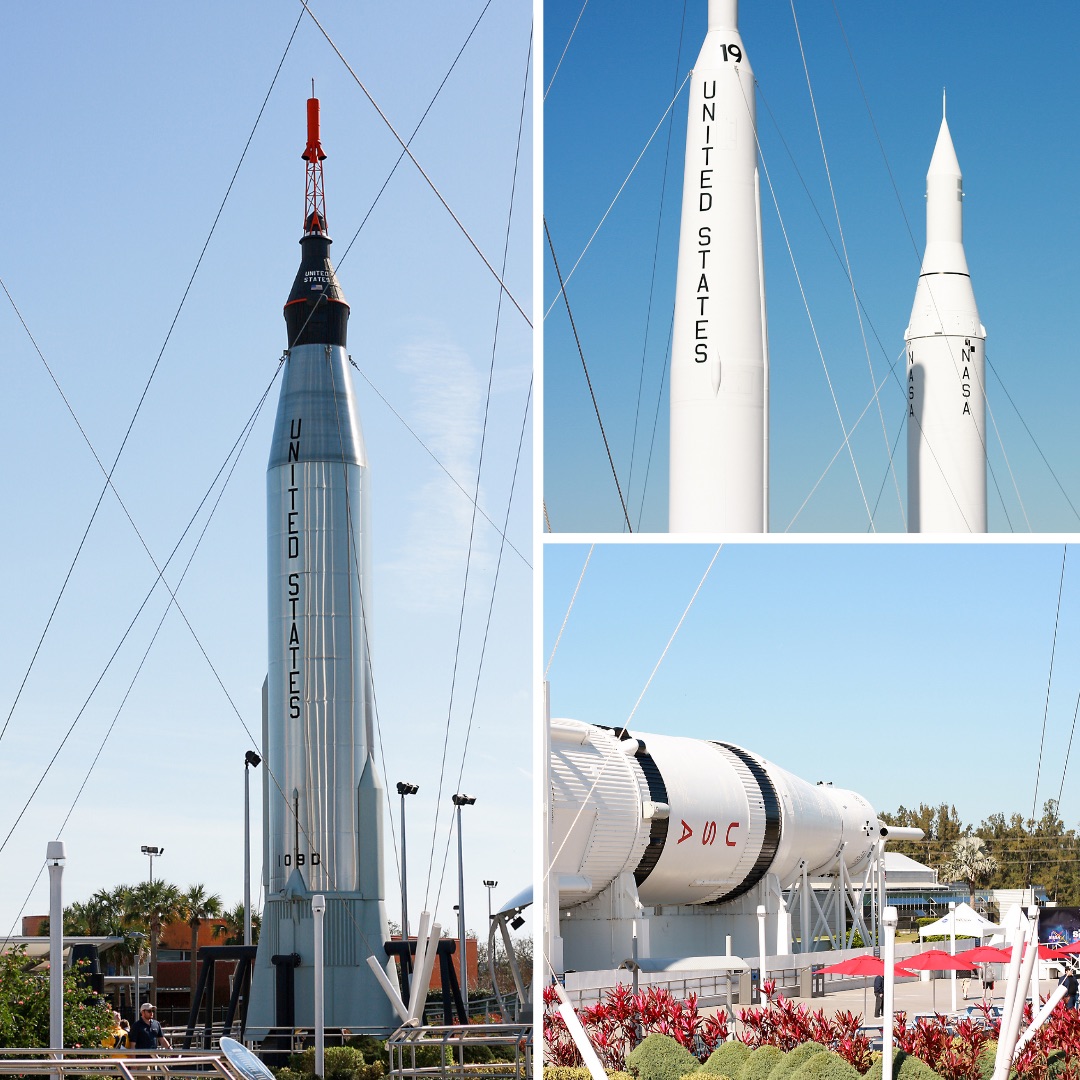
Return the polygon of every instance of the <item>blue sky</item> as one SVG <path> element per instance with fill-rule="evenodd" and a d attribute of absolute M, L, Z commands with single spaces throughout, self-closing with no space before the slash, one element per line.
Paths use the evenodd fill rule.
<path fill-rule="evenodd" d="M 794 4 L 856 287 L 864 304 L 870 361 L 879 383 L 902 352 L 925 235 L 925 177 L 941 118 L 942 88 L 947 87 L 949 123 L 964 176 L 966 251 L 979 310 L 988 334 L 989 526 L 995 532 L 1075 530 L 1078 520 L 1052 474 L 1080 508 L 1080 449 L 1072 405 L 1080 391 L 1076 366 L 1058 361 L 1080 278 L 1080 216 L 1070 180 L 1080 163 L 1070 110 L 1080 91 L 1072 47 L 1080 31 L 1080 8 L 1057 0 L 1007 12 L 968 0 L 880 5 L 839 0 L 834 4 Z M 671 317 L 686 107 L 685 88 L 673 108 L 665 190 L 668 126 L 662 126 L 570 281 L 567 291 L 634 528 L 663 531 L 667 518 L 667 395 L 659 396 Z M 706 29 L 706 0 L 634 7 L 593 0 L 586 8 L 545 100 L 545 213 L 564 275 L 577 260 L 696 57 Z M 850 428 L 873 396 L 872 381 L 850 287 L 831 244 L 841 248 L 789 0 L 742 0 L 739 27 L 759 84 L 758 117 L 763 154 L 845 425 Z M 827 468 L 844 439 L 765 178 L 762 197 L 771 363 L 771 531 L 866 532 L 868 515 L 846 450 Z M 622 512 L 562 301 L 545 322 L 545 504 L 555 531 L 621 531 Z M 906 444 L 901 383 L 891 380 L 882 393 L 884 428 L 873 406 L 851 436 L 855 459 L 877 530 L 903 530 L 897 483 L 906 505 Z M 544 4 L 546 89 L 582 7 L 578 0 L 550 0 Z M 544 245 L 544 308 L 550 307 L 558 286 Z M 894 483 L 887 452 L 898 436 Z"/>
<path fill-rule="evenodd" d="M 1080 819 L 1075 780 L 1077 746 L 1070 772 L 1063 773 L 1080 685 L 1080 552 L 1068 549 L 1052 680 L 1050 674 L 1063 549 L 1061 544 L 787 543 L 725 544 L 631 721 L 630 730 L 732 741 L 813 782 L 821 779 L 858 791 L 880 811 L 944 802 L 955 805 L 962 821 L 976 825 L 993 812 L 1028 814 L 1064 789 L 1061 815 L 1072 828 Z M 596 545 L 549 671 L 552 716 L 610 725 L 625 724 L 714 555 L 715 546 L 629 543 Z M 544 663 L 545 667 L 590 550 L 582 544 L 551 542 L 544 551 Z M 1045 706 L 1046 733 L 1038 791 L 1036 785 Z"/>
<path fill-rule="evenodd" d="M 374 589 L 372 645 L 386 787 L 408 779 L 422 788 L 409 805 L 409 877 L 414 920 L 425 895 L 445 925 L 456 902 L 456 843 L 437 905 L 452 791 L 477 795 L 465 828 L 468 923 L 483 925 L 484 877 L 500 880 L 496 901 L 529 883 L 530 749 L 531 413 L 509 517 L 510 548 L 504 553 L 467 756 L 458 777 L 499 549 L 498 534 L 482 520 L 477 529 L 452 710 L 450 698 L 471 506 L 407 428 L 471 491 L 476 479 L 499 287 L 414 167 L 403 161 L 347 256 L 346 250 L 399 154 L 398 145 L 312 20 L 302 19 L 172 335 L 169 328 L 302 6 L 229 3 L 23 6 L 6 11 L 0 43 L 0 88 L 7 105 L 8 162 L 0 187 L 7 225 L 0 274 L 98 455 L 111 462 L 159 352 L 161 361 L 116 473 L 115 483 L 152 552 L 166 557 L 272 378 L 286 343 L 282 308 L 298 265 L 304 198 L 305 103 L 313 79 L 320 98 L 331 253 L 352 311 L 348 338 L 371 467 Z M 260 728 L 260 690 L 266 667 L 265 469 L 277 397 L 275 382 L 180 591 L 180 601 L 226 692 L 175 611 L 166 621 L 65 830 L 60 824 L 119 706 L 165 604 L 159 588 L 3 850 L 0 934 L 14 922 L 53 838 L 67 841 L 67 899 L 147 875 L 141 844 L 165 846 L 154 872 L 182 885 L 200 881 L 234 904 L 242 896 L 242 762 Z M 0 296 L 0 341 L 7 405 L 5 670 L 0 725 L 6 718 L 101 487 L 101 474 L 9 302 Z M 154 580 L 154 569 L 113 497 L 107 496 L 0 746 L 2 841 Z M 491 263 L 501 264 L 529 54 L 531 8 L 517 0 L 493 0 L 412 146 L 416 156 Z M 315 14 L 393 123 L 409 135 L 485 4 L 314 4 Z M 479 502 L 500 525 L 505 517 L 532 372 L 531 333 L 521 314 L 502 304 Z M 532 128 L 527 108 L 505 280 L 526 313 L 531 311 Z M 428 886 L 443 733 L 452 714 L 441 818 Z M 387 837 L 387 907 L 399 918 L 396 863 Z M 48 906 L 44 879 L 25 906 L 32 913 Z M 397 832 L 397 796 L 386 819 Z"/>

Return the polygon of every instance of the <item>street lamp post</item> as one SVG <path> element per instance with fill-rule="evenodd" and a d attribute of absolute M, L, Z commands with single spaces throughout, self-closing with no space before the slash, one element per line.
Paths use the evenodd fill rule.
<path fill-rule="evenodd" d="M 477 798 L 459 793 L 452 796 L 452 800 L 456 808 L 457 820 L 459 879 L 458 930 L 460 956 L 459 967 L 460 980 L 466 1004 L 468 1000 L 464 893 L 463 852 L 461 822 L 461 806 L 475 804 Z"/>
<path fill-rule="evenodd" d="M 50 965 L 50 1046 L 54 1051 L 63 1048 L 64 1004 L 63 915 L 62 892 L 62 878 L 66 859 L 64 842 L 54 841 L 47 844 L 46 862 L 48 866 L 50 883 L 50 948 L 49 955 Z M 61 1073 L 52 1074 L 59 1080 Z"/>
<path fill-rule="evenodd" d="M 491 928 L 492 910 L 492 889 L 498 885 L 498 880 L 493 880 L 485 879 L 483 883 L 487 890 L 488 908 L 488 920 L 486 926 L 486 939 L 489 945 L 489 951 L 487 960 L 493 985 L 491 990 L 495 990 L 494 984 L 495 978 L 494 945 Z"/>
<path fill-rule="evenodd" d="M 149 871 L 150 875 L 149 879 L 151 884 L 153 883 L 153 860 L 155 856 L 160 856 L 164 854 L 164 848 L 155 846 L 141 845 L 141 852 L 149 857 L 150 863 Z"/>
<path fill-rule="evenodd" d="M 324 895 L 316 894 L 311 899 L 314 927 L 314 1003 L 315 1025 L 315 1074 L 320 1077 L 325 1075 L 324 1061 L 325 1047 L 324 924 L 324 918 L 326 905 Z"/>
<path fill-rule="evenodd" d="M 884 933 L 883 962 L 884 966 L 883 1035 L 882 1080 L 893 1080 L 893 1055 L 894 1035 L 893 1031 L 894 1009 L 895 951 L 895 937 L 898 920 L 897 908 L 888 906 L 883 909 L 881 920 Z"/>
<path fill-rule="evenodd" d="M 248 750 L 245 755 L 244 784 L 244 945 L 250 947 L 252 940 L 251 894 L 250 883 L 250 811 L 249 788 L 249 767 L 258 767 L 263 759 L 254 751 Z"/>
<path fill-rule="evenodd" d="M 488 924 L 490 925 L 492 914 L 492 908 L 491 897 L 492 889 L 498 885 L 498 881 L 485 879 L 483 883 L 488 892 Z"/>
<path fill-rule="evenodd" d="M 140 932 L 135 932 L 128 935 L 136 940 L 136 950 L 133 971 L 133 1012 L 135 1020 L 139 1018 L 140 975 L 139 970 L 143 944 L 146 935 Z"/>
<path fill-rule="evenodd" d="M 418 793 L 418 785 L 406 782 L 397 782 L 397 791 L 401 799 L 401 903 L 402 907 L 401 926 L 402 941 L 407 946 L 410 937 L 409 933 L 407 895 L 406 840 L 405 815 L 405 796 Z M 410 954 L 406 950 L 405 955 L 407 965 L 411 968 L 412 963 Z"/>
<path fill-rule="evenodd" d="M 955 956 L 956 952 L 956 901 L 950 901 L 948 906 L 949 910 L 950 926 L 950 954 Z M 955 1014 L 957 1010 L 957 973 L 955 969 L 950 972 L 951 978 L 951 1011 Z"/>

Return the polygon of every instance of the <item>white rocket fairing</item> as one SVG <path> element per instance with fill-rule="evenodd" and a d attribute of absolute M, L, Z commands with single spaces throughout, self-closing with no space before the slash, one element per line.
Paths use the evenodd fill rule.
<path fill-rule="evenodd" d="M 669 530 L 673 532 L 731 531 L 758 532 L 767 531 L 767 467 L 768 361 L 753 72 L 737 29 L 737 0 L 709 0 L 708 31 L 691 78 L 671 364 Z"/>
<path fill-rule="evenodd" d="M 390 1027 L 390 1004 L 365 961 L 370 954 L 387 963 L 383 947 L 387 937 L 382 868 L 382 787 L 373 759 L 371 674 L 367 630 L 371 605 L 367 459 L 345 348 L 349 308 L 330 261 L 322 191 L 317 99 L 308 101 L 308 196 L 300 265 L 285 310 L 289 342 L 267 475 L 269 661 L 264 707 L 264 907 L 248 1028 L 311 1026 L 314 1006 L 312 895 L 325 894 L 325 1024 L 368 1030 Z"/>
<path fill-rule="evenodd" d="M 981 323 L 971 284 L 962 239 L 962 175 L 944 114 L 927 176 L 927 242 L 909 326 L 906 331 L 908 410 L 908 528 L 910 532 L 985 532 L 987 528 L 985 416 L 985 330 Z"/>
<path fill-rule="evenodd" d="M 750 891 L 770 872 L 784 888 L 804 869 L 811 874 L 832 863 L 842 848 L 847 872 L 856 873 L 868 863 L 881 828 L 870 802 L 855 792 L 808 782 L 746 750 L 724 742 L 613 730 L 570 720 L 553 720 L 551 758 L 552 810 L 551 837 L 552 873 L 570 885 L 560 894 L 560 908 L 574 907 L 598 895 L 622 874 L 632 874 L 643 905 L 685 905 L 730 902 Z"/>
<path fill-rule="evenodd" d="M 557 899 L 557 925 L 549 924 L 549 953 L 556 970 L 594 971 L 615 968 L 628 957 L 702 957 L 732 952 L 760 955 L 760 911 L 765 910 L 772 955 L 792 952 L 791 900 L 798 908 L 803 943 L 817 934 L 821 904 L 812 882 L 843 892 L 848 882 L 870 880 L 882 839 L 888 832 L 867 800 L 856 792 L 807 782 L 755 754 L 726 742 L 631 732 L 557 718 L 550 723 L 548 838 L 551 882 Z M 843 911 L 837 898 L 825 907 Z"/>

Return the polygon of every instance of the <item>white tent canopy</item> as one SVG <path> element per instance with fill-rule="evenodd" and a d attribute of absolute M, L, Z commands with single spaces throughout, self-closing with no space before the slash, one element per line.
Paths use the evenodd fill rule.
<path fill-rule="evenodd" d="M 995 936 L 992 943 L 997 944 L 1001 943 L 1010 945 L 1018 939 L 1022 939 L 1028 931 L 1030 921 L 1025 914 L 1020 904 L 1013 904 L 1006 910 L 1001 927 L 995 928 L 1003 932 Z"/>
<path fill-rule="evenodd" d="M 920 939 L 933 936 L 949 937 L 952 933 L 955 919 L 955 936 L 960 937 L 973 937 L 980 940 L 995 931 L 1000 931 L 1002 927 L 987 920 L 977 912 L 966 902 L 961 902 L 951 911 L 935 922 L 920 928 L 919 933 Z"/>

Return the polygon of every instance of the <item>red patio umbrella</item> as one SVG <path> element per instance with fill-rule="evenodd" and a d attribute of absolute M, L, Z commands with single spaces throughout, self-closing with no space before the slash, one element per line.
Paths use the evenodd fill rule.
<path fill-rule="evenodd" d="M 863 954 L 848 959 L 837 964 L 826 966 L 820 969 L 824 973 L 831 973 L 856 976 L 877 975 L 884 973 L 884 962 L 882 958 L 867 954 Z M 906 970 L 898 964 L 893 968 L 897 975 L 910 976 L 914 975 L 914 971 Z"/>
<path fill-rule="evenodd" d="M 1063 946 L 1055 946 L 1044 944 L 1039 944 L 1039 958 L 1046 960 L 1053 960 L 1063 956 L 1075 955 L 1080 953 L 1080 940 Z"/>
<path fill-rule="evenodd" d="M 1007 963 L 1011 956 L 1011 949 L 991 946 L 978 946 L 956 954 L 958 960 L 962 958 L 969 962 L 969 966 L 973 964 L 994 963 Z"/>
<path fill-rule="evenodd" d="M 863 976 L 876 975 L 884 975 L 884 962 L 882 958 L 867 954 L 862 954 L 833 965 L 826 966 L 820 969 L 824 973 L 833 973 L 842 975 Z M 895 975 L 911 977 L 916 973 L 895 964 L 894 969 Z M 863 1015 L 865 1021 L 866 1011 L 866 988 L 864 984 L 864 1004 Z"/>
<path fill-rule="evenodd" d="M 953 955 L 940 949 L 930 949 L 907 958 L 902 961 L 904 967 L 915 970 L 967 970 L 972 966 L 970 960 L 964 958 L 963 954 Z"/>
<path fill-rule="evenodd" d="M 955 956 L 940 949 L 931 949 L 905 959 L 903 963 L 905 967 L 915 970 L 967 970 L 971 968 L 971 962 L 960 955 Z M 933 1005 L 936 1013 L 936 979 L 933 988 Z"/>

